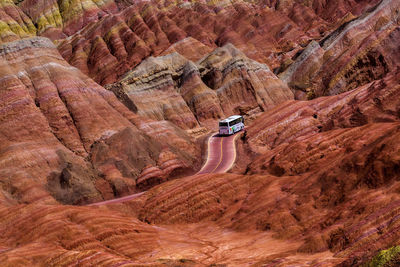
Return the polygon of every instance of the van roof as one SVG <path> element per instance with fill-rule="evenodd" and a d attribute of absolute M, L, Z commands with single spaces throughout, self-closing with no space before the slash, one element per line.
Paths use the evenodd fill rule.
<path fill-rule="evenodd" d="M 229 122 L 234 120 L 238 118 L 239 118 L 243 117 L 239 115 L 234 115 L 232 116 L 231 116 L 223 120 L 220 120 L 220 122 Z"/>

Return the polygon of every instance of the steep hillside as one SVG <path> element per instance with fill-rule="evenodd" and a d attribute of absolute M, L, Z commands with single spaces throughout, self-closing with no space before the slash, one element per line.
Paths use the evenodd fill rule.
<path fill-rule="evenodd" d="M 0 3 L 0 43 L 2 43 L 17 40 L 21 38 L 30 37 L 36 35 L 37 30 L 28 16 L 17 7 L 12 0 L 2 0 Z"/>
<path fill-rule="evenodd" d="M 400 70 L 391 74 L 385 79 L 342 95 L 319 98 L 310 102 L 300 101 L 287 102 L 262 115 L 248 128 L 246 138 L 242 140 L 244 149 L 251 151 L 254 158 L 244 171 L 244 175 L 234 175 L 194 176 L 161 185 L 151 190 L 132 203 L 131 213 L 146 221 L 157 224 L 203 223 L 211 221 L 221 226 L 239 231 L 258 231 L 271 233 L 274 238 L 302 243 L 297 246 L 297 252 L 310 254 L 328 252 L 333 254 L 320 255 L 318 264 L 341 263 L 346 266 L 363 262 L 383 248 L 390 247 L 398 242 L 400 235 L 398 230 L 400 174 L 400 148 L 398 143 L 400 131 L 400 103 L 398 95 L 400 91 Z M 279 261 L 283 265 L 291 263 L 291 256 L 275 254 L 275 258 L 258 256 L 258 262 Z"/>
<path fill-rule="evenodd" d="M 249 129 L 245 146 L 258 155 L 246 170 L 246 174 L 271 174 L 288 180 L 281 189 L 297 199 L 286 208 L 293 211 L 294 225 L 307 228 L 314 236 L 306 240 L 304 250 L 328 248 L 338 256 L 347 258 L 345 266 L 363 261 L 381 248 L 396 244 L 399 237 L 397 222 L 398 213 L 397 206 L 400 175 L 400 148 L 398 144 L 400 129 L 400 103 L 399 99 L 400 85 L 400 68 L 385 78 L 340 95 L 319 98 L 309 102 L 289 102 L 269 112 L 257 119 Z M 319 235 L 315 236 L 315 230 L 319 231 Z M 297 181 L 289 182 L 292 178 Z"/>
<path fill-rule="evenodd" d="M 337 94 L 351 90 L 375 80 L 379 80 L 391 71 L 395 70 L 400 63 L 400 52 L 398 44 L 400 29 L 400 2 L 393 0 L 383 0 L 375 7 L 369 10 L 358 17 L 352 18 L 318 42 L 312 41 L 280 77 L 299 93 L 299 98 L 306 98 L 305 93 L 309 99 L 317 96 Z"/>
<path fill-rule="evenodd" d="M 126 74 L 120 81 L 106 87 L 111 90 L 132 110 L 142 116 L 157 120 L 169 120 L 183 129 L 189 129 L 201 126 L 215 129 L 217 120 L 235 114 L 249 114 L 267 110 L 287 100 L 293 99 L 293 95 L 289 88 L 276 77 L 267 66 L 249 59 L 230 43 L 206 55 L 196 64 L 177 53 L 173 53 L 165 56 L 147 59 L 134 69 Z"/>
<path fill-rule="evenodd" d="M 301 38 L 304 34 L 299 26 L 289 20 L 280 20 L 277 12 L 258 8 L 244 2 L 233 5 L 224 6 L 222 10 L 213 5 L 209 5 L 198 3 L 188 3 L 179 7 L 171 7 L 163 9 L 152 3 L 146 2 L 130 6 L 118 14 L 106 17 L 98 22 L 91 25 L 67 39 L 60 42 L 59 49 L 64 58 L 73 65 L 81 69 L 101 84 L 105 84 L 116 81 L 120 77 L 128 70 L 139 63 L 150 55 L 159 55 L 173 44 L 187 37 L 192 37 L 204 45 L 213 48 L 224 45 L 229 42 L 245 52 L 250 58 L 265 62 L 275 63 L 272 53 L 277 51 L 281 45 L 277 42 L 293 42 L 297 39 Z"/>
<path fill-rule="evenodd" d="M 112 93 L 99 86 L 77 69 L 65 62 L 49 39 L 36 37 L 0 45 L 1 106 L 0 167 L 2 189 L 6 201 L 29 202 L 38 201 L 53 202 L 48 192 L 59 201 L 75 204 L 108 198 L 134 191 L 141 186 L 149 186 L 166 178 L 174 171 L 186 171 L 195 168 L 199 151 L 189 137 L 180 129 L 165 121 L 156 122 L 139 117 L 127 109 Z"/>
<path fill-rule="evenodd" d="M 188 37 L 201 43 L 194 42 L 194 46 L 214 48 L 231 42 L 250 58 L 267 64 L 274 69 L 283 70 L 293 61 L 293 56 L 313 39 L 321 40 L 331 30 L 361 14 L 379 2 L 375 0 L 351 1 L 323 1 L 319 0 L 309 1 L 292 0 L 258 1 L 239 1 L 231 2 L 221 1 L 199 2 L 177 1 L 173 3 L 169 1 L 121 1 L 117 0 L 97 1 L 64 0 L 60 1 L 28 0 L 17 1 L 3 0 L 0 7 L 0 33 L 1 41 L 5 42 L 36 35 L 48 37 L 57 42 L 62 56 L 71 64 L 103 85 L 114 82 L 126 72 L 149 56 L 157 56 L 174 44 Z M 192 47 L 181 45 L 180 49 L 183 55 L 188 54 Z"/>
<path fill-rule="evenodd" d="M 279 0 L 249 1 L 79 0 L 0 0 L 0 266 L 321 266 L 398 265 L 400 232 L 400 3 L 396 0 Z M 212 137 L 219 119 L 238 113 L 245 117 L 246 130 L 230 138 Z M 226 158 L 237 159 L 231 173 L 195 174 L 205 160 L 218 172 L 218 166 L 228 166 Z"/>

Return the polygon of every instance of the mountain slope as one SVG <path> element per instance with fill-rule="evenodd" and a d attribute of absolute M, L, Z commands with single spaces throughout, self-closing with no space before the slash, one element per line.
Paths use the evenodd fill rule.
<path fill-rule="evenodd" d="M 289 88 L 274 75 L 267 66 L 249 59 L 230 43 L 206 55 L 196 63 L 188 60 L 177 53 L 170 54 L 165 56 L 146 59 L 138 66 L 127 74 L 118 82 L 106 87 L 115 93 L 127 106 L 142 116 L 157 120 L 169 120 L 183 129 L 189 129 L 201 126 L 215 129 L 217 120 L 236 114 L 249 114 L 267 110 L 282 102 L 293 99 L 293 95 Z"/>
<path fill-rule="evenodd" d="M 46 188 L 59 200 L 71 203 L 77 203 L 96 200 L 134 191 L 137 185 L 135 181 L 144 172 L 149 179 L 146 183 L 154 178 L 156 182 L 166 178 L 175 169 L 189 170 L 195 163 L 199 150 L 183 131 L 166 122 L 155 122 L 138 117 L 119 102 L 112 92 L 105 90 L 79 71 L 65 62 L 49 39 L 35 37 L 5 44 L 0 47 L 2 88 L 1 93 L 2 114 L 1 119 L 1 163 L 2 182 L 7 196 L 20 202 L 51 201 Z M 154 168 L 158 171 L 152 176 L 148 176 L 147 168 Z M 185 148 L 185 151 L 176 150 L 176 147 Z M 122 144 L 125 151 L 119 150 Z"/>
<path fill-rule="evenodd" d="M 309 99 L 316 96 L 337 94 L 351 90 L 375 80 L 381 79 L 388 73 L 396 69 L 400 62 L 398 42 L 400 26 L 399 18 L 400 2 L 391 0 L 380 1 L 376 7 L 342 25 L 319 42 L 311 42 L 286 71 L 279 76 L 293 88 L 308 93 Z"/>
<path fill-rule="evenodd" d="M 400 136 L 399 0 L 317 0 L 209 1 L 57 0 L 0 1 L 0 241 L 0 263 L 9 266 L 58 266 L 62 265 L 101 266 L 352 266 L 373 261 L 396 250 L 399 238 Z M 222 162 L 223 156 L 204 152 L 206 137 L 217 128 L 217 120 L 238 113 L 245 117 L 246 130 L 235 137 L 236 164 L 230 173 L 193 175 L 205 158 Z M 101 202 L 130 194 L 127 201 Z M 100 201 L 94 206 L 76 206 Z M 388 265 L 396 266 L 398 255 Z"/>

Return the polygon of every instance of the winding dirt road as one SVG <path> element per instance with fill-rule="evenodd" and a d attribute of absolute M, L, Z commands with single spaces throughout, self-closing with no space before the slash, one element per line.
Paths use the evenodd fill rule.
<path fill-rule="evenodd" d="M 236 134 L 229 136 L 220 136 L 217 134 L 213 134 L 208 140 L 207 159 L 200 171 L 195 174 L 223 173 L 229 171 L 233 166 L 235 162 L 236 158 L 236 154 L 235 139 L 240 135 Z M 125 202 L 136 198 L 140 196 L 146 192 L 142 192 L 136 194 L 130 195 L 123 197 L 105 201 L 93 203 L 86 206 L 100 206 L 110 204 Z"/>

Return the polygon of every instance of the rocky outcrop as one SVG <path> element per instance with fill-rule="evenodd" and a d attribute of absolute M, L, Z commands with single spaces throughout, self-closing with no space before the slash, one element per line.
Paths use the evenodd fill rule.
<path fill-rule="evenodd" d="M 249 59 L 231 44 L 228 44 L 223 47 L 218 48 L 198 62 L 202 69 L 202 79 L 209 87 L 216 91 L 221 103 L 221 106 L 225 114 L 243 113 L 243 111 L 259 108 L 263 111 L 270 109 L 279 103 L 281 103 L 293 98 L 293 94 L 282 81 L 277 78 L 270 70 L 268 66 Z"/>
<path fill-rule="evenodd" d="M 321 237 L 325 242 L 325 247 L 336 253 L 338 257 L 351 258 L 346 264 L 364 261 L 381 247 L 385 247 L 398 238 L 397 221 L 398 211 L 394 204 L 397 199 L 396 190 L 399 178 L 398 138 L 400 123 L 399 111 L 400 69 L 388 74 L 386 78 L 366 85 L 349 92 L 335 96 L 323 97 L 307 102 L 294 102 L 284 106 L 280 106 L 256 120 L 252 127 L 248 128 L 248 146 L 253 152 L 261 154 L 247 167 L 246 174 L 270 174 L 287 179 L 285 192 L 297 195 L 295 206 L 287 206 L 289 210 L 301 209 L 308 216 L 293 214 L 298 222 L 292 225 L 312 225 L 312 220 L 316 219 L 321 227 Z M 303 249 L 308 250 L 316 246 L 310 238 L 305 243 Z M 289 182 L 291 176 L 296 178 L 296 182 Z M 346 214 L 352 214 L 350 219 Z M 319 215 L 313 213 L 317 211 Z"/>
<path fill-rule="evenodd" d="M 308 93 L 308 97 L 312 98 L 316 96 L 337 94 L 351 90 L 375 80 L 383 78 L 387 73 L 396 69 L 400 62 L 398 46 L 399 32 L 399 19 L 400 5 L 398 1 L 384 0 L 367 12 L 346 22 L 319 42 L 313 42 L 296 58 L 294 62 L 280 77 L 293 88 Z"/>
<path fill-rule="evenodd" d="M 182 74 L 184 66 L 187 60 L 178 54 L 173 54 L 158 58 L 150 58 L 141 63 L 137 68 L 127 74 L 120 82 L 115 84 L 108 88 L 116 93 L 125 102 L 126 106 L 130 107 L 140 115 L 157 120 L 167 120 L 171 121 L 183 129 L 190 129 L 198 126 L 196 119 L 192 113 L 184 100 L 175 87 L 178 83 L 177 79 Z"/>
<path fill-rule="evenodd" d="M 321 264 L 325 266 L 341 263 L 346 266 L 363 262 L 383 248 L 391 246 L 399 237 L 399 197 L 397 192 L 399 188 L 399 147 L 400 119 L 399 114 L 400 70 L 391 73 L 384 79 L 337 96 L 322 97 L 311 101 L 297 101 L 287 102 L 260 116 L 248 127 L 244 145 L 256 157 L 241 174 L 203 175 L 188 177 L 153 188 L 136 200 L 135 207 L 141 207 L 135 212 L 141 220 L 160 224 L 203 223 L 208 222 L 244 232 L 261 231 L 269 233 L 274 237 L 300 243 L 296 252 L 318 255 Z M 285 267 L 291 260 L 282 255 L 275 255 L 264 262 L 279 261 Z"/>
<path fill-rule="evenodd" d="M 68 0 L 58 1 L 52 0 L 48 1 L 42 0 L 23 0 L 17 5 L 29 18 L 35 26 L 38 35 L 45 36 L 53 39 L 54 40 L 62 39 L 80 30 L 92 22 L 94 22 L 109 14 L 117 13 L 119 10 L 113 0 L 97 1 L 92 1 Z"/>
<path fill-rule="evenodd" d="M 0 262 L 9 265 L 57 265 L 108 266 L 112 265 L 193 266 L 225 265 L 230 266 L 352 266 L 366 262 L 380 251 L 394 245 L 399 240 L 400 106 L 399 35 L 398 0 L 322 0 L 212 1 L 207 3 L 176 1 L 12 1 L 4 0 L 0 7 L 0 132 Z M 200 165 L 200 149 L 188 133 L 215 128 L 217 119 L 234 114 L 246 114 L 246 131 L 237 141 L 237 163 L 231 174 L 191 175 Z M 64 205 L 60 203 L 79 205 L 140 192 L 128 201 L 84 207 Z M 273 73 L 286 80 L 298 99 L 321 97 L 308 101 L 295 101 L 289 87 Z M 35 35 L 49 36 L 54 42 L 44 38 L 28 38 Z M 94 81 L 108 85 L 106 90 Z"/>
<path fill-rule="evenodd" d="M 0 22 L 1 26 L 0 30 L 1 42 L 6 42 L 37 35 L 48 37 L 54 40 L 64 39 L 68 36 L 77 32 L 92 22 L 94 22 L 109 14 L 117 13 L 119 10 L 116 4 L 113 0 L 105 1 L 88 1 L 72 0 L 58 1 L 52 0 L 48 1 L 42 0 L 24 0 L 20 1 L 4 0 L 0 2 Z"/>
<path fill-rule="evenodd" d="M 192 60 L 198 60 L 201 55 L 216 47 L 231 43 L 246 54 L 249 58 L 268 64 L 274 68 L 279 67 L 281 62 L 287 59 L 286 52 L 293 54 L 311 38 L 320 38 L 322 33 L 329 26 L 310 9 L 308 16 L 296 22 L 292 21 L 287 14 L 274 8 L 264 8 L 264 4 L 256 5 L 241 1 L 234 3 L 223 1 L 204 3 L 177 2 L 177 6 L 172 5 L 168 2 L 145 2 L 136 2 L 132 5 L 126 4 L 121 12 L 108 16 L 104 16 L 100 20 L 85 27 L 80 31 L 61 41 L 58 46 L 60 52 L 66 60 L 87 74 L 100 84 L 108 84 L 116 81 L 128 71 L 150 55 L 155 56 L 176 51 Z M 314 21 L 311 25 L 303 23 L 305 18 Z M 305 9 L 304 5 L 299 4 L 300 10 Z M 277 57 L 277 52 L 281 52 Z"/>
<path fill-rule="evenodd" d="M 325 131 L 341 128 L 348 128 L 366 125 L 370 123 L 389 122 L 393 122 L 398 121 L 400 105 L 399 100 L 399 69 L 388 75 L 385 79 L 379 80 L 345 93 L 335 96 L 318 98 L 311 101 L 293 101 L 277 107 L 255 122 L 253 127 L 248 128 L 248 134 L 252 137 L 248 140 L 252 150 L 259 152 L 264 152 L 286 143 L 294 141 L 303 136 L 315 134 Z"/>
<path fill-rule="evenodd" d="M 112 93 L 99 86 L 77 69 L 65 62 L 49 39 L 36 37 L 13 42 L 0 46 L 0 55 L 1 59 L 0 76 L 2 81 L 1 98 L 1 157 L 0 175 L 5 178 L 1 180 L 4 195 L 21 202 L 55 202 L 49 193 L 58 201 L 76 204 L 107 198 L 138 190 L 140 184 L 146 182 L 147 188 L 168 178 L 171 173 L 180 170 L 186 171 L 196 165 L 196 158 L 199 152 L 188 136 L 170 123 L 142 119 L 127 109 Z M 160 168 L 157 178 L 152 182 L 147 170 L 149 167 Z M 120 151 L 120 146 L 125 147 L 124 153 Z M 145 174 L 147 178 L 136 181 Z"/>
<path fill-rule="evenodd" d="M 228 43 L 232 43 L 250 58 L 269 65 L 274 69 L 282 71 L 290 64 L 293 56 L 313 39 L 319 40 L 328 32 L 336 27 L 337 23 L 345 22 L 376 4 L 378 0 L 350 1 L 322 1 L 278 0 L 250 3 L 246 1 L 237 1 L 233 3 L 228 1 L 195 2 L 177 1 L 173 4 L 167 1 L 95 1 L 65 0 L 61 1 L 27 0 L 18 1 L 4 0 L 1 7 L 0 18 L 2 26 L 0 32 L 3 41 L 10 41 L 35 35 L 48 37 L 57 42 L 59 50 L 66 60 L 102 85 L 114 82 L 128 71 L 150 55 L 155 56 L 169 52 L 177 51 L 191 60 L 198 60 L 203 52 Z"/>
<path fill-rule="evenodd" d="M 194 62 L 198 61 L 206 55 L 212 52 L 213 48 L 210 47 L 205 45 L 197 40 L 191 37 L 187 37 L 187 38 L 181 40 L 173 44 L 167 49 L 162 52 L 161 55 L 165 55 L 170 54 L 176 52 L 181 55 L 185 57 L 185 58 Z"/>
<path fill-rule="evenodd" d="M 337 22 L 342 20 L 342 19 L 350 14 L 356 15 L 360 15 L 370 8 L 377 4 L 381 0 L 370 0 L 352 1 L 340 0 L 336 1 L 330 0 L 313 0 L 304 2 L 300 0 L 269 0 L 265 2 L 269 7 L 274 8 L 287 14 L 291 14 L 288 16 L 295 21 L 301 19 L 303 24 L 304 22 L 308 23 L 313 22 L 312 17 L 310 17 L 310 13 L 314 13 L 323 19 L 330 22 Z"/>
<path fill-rule="evenodd" d="M 215 128 L 217 119 L 239 113 L 244 114 L 248 111 L 253 110 L 261 111 L 270 109 L 276 105 L 293 98 L 292 92 L 271 72 L 267 66 L 249 59 L 232 45 L 228 44 L 223 47 L 217 49 L 204 57 L 196 63 L 188 60 L 179 54 L 175 53 L 155 58 L 151 57 L 123 77 L 121 81 L 107 87 L 115 93 L 125 104 L 129 108 L 142 116 L 156 120 L 169 120 L 181 128 L 189 129 L 201 126 Z"/>
<path fill-rule="evenodd" d="M 30 37 L 36 35 L 36 29 L 34 25 L 27 15 L 17 6 L 16 6 L 12 0 L 2 0 L 0 3 L 0 43 L 8 42 L 17 40 L 21 38 Z"/>

